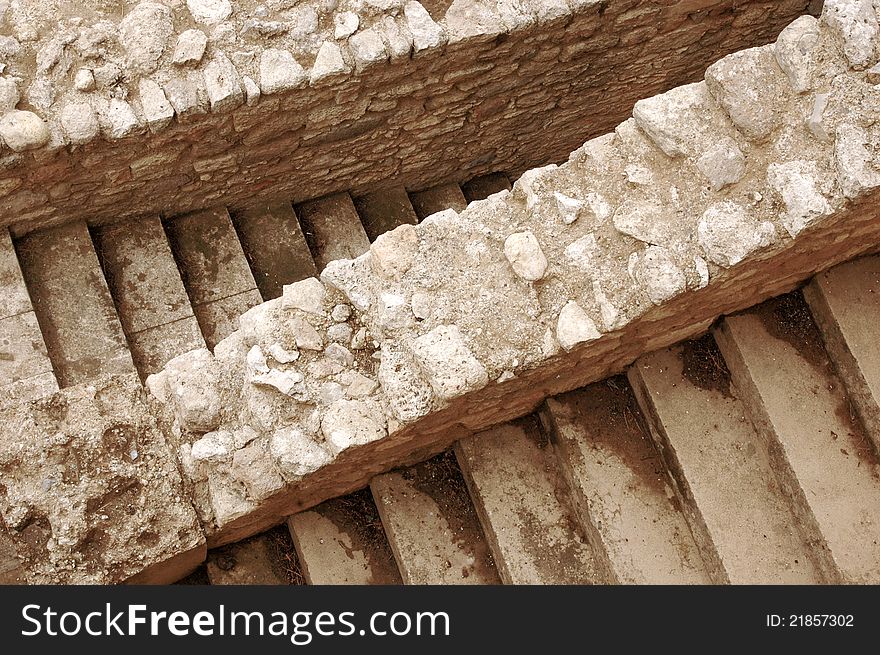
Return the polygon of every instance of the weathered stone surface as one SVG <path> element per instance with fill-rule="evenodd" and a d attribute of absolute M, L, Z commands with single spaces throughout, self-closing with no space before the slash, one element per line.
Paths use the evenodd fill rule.
<path fill-rule="evenodd" d="M 158 131 L 168 126 L 174 118 L 174 110 L 161 87 L 155 82 L 144 77 L 139 84 L 139 91 L 143 112 L 148 126 L 151 131 Z"/>
<path fill-rule="evenodd" d="M 37 148 L 46 144 L 49 140 L 50 135 L 47 125 L 35 114 L 29 111 L 11 110 L 0 118 L 0 136 L 8 147 L 17 152 Z"/>
<path fill-rule="evenodd" d="M 818 65 L 819 42 L 821 33 L 818 20 L 811 16 L 804 16 L 796 20 L 782 31 L 775 45 L 774 52 L 778 64 L 788 77 L 790 83 L 796 92 L 801 93 L 808 91 L 812 88 L 813 78 Z"/>
<path fill-rule="evenodd" d="M 310 84 L 314 86 L 326 80 L 342 76 L 351 71 L 350 68 L 343 58 L 341 50 L 338 45 L 330 41 L 325 41 L 319 50 L 309 76 Z"/>
<path fill-rule="evenodd" d="M 775 229 L 772 223 L 759 221 L 748 208 L 731 201 L 723 201 L 707 208 L 700 220 L 697 231 L 699 242 L 709 260 L 720 266 L 729 267 L 737 264 L 758 249 L 768 246 L 774 239 Z"/>
<path fill-rule="evenodd" d="M 204 69 L 204 78 L 206 90 L 212 111 L 222 111 L 239 105 L 243 100 L 243 92 L 241 86 L 240 77 L 232 62 L 221 52 L 217 52 Z"/>
<path fill-rule="evenodd" d="M 844 52 L 851 66 L 856 69 L 864 69 L 877 62 L 878 36 L 880 32 L 875 6 L 871 0 L 826 0 L 821 19 L 831 28 L 842 43 Z"/>
<path fill-rule="evenodd" d="M 26 141 L 40 156 L 16 159 L 0 173 L 0 186 L 21 178 L 26 188 L 41 188 L 41 172 L 51 159 L 55 188 L 50 198 L 24 193 L 0 195 L 0 217 L 34 226 L 83 219 L 99 223 L 169 210 L 190 212 L 215 204 L 220 196 L 237 211 L 266 196 L 265 188 L 253 182 L 265 170 L 273 171 L 273 193 L 301 202 L 349 187 L 365 193 L 399 173 L 400 161 L 406 161 L 406 182 L 414 188 L 471 178 L 496 170 L 501 161 L 512 176 L 547 161 L 562 161 L 583 137 L 583 124 L 594 134 L 613 128 L 636 99 L 692 79 L 715 57 L 740 47 L 773 40 L 786 20 L 802 10 L 809 0 L 793 0 L 758 22 L 739 18 L 746 10 L 732 0 L 721 0 L 717 11 L 685 29 L 678 5 L 664 5 L 657 10 L 620 3 L 597 15 L 592 3 L 462 1 L 427 12 L 419 3 L 345 4 L 332 13 L 355 12 L 359 30 L 336 42 L 332 15 L 311 3 L 232 3 L 224 0 L 131 3 L 126 13 L 91 0 L 82 21 L 3 38 L 4 79 L 15 81 L 30 109 L 52 129 L 52 138 Z M 315 62 L 303 75 L 311 82 L 269 94 L 260 93 L 260 60 L 267 50 L 288 51 L 299 63 Z M 67 106 L 87 99 L 97 113 L 104 140 L 94 152 L 66 140 L 58 118 Z M 158 119 L 144 116 L 138 88 L 147 74 L 167 95 Z M 226 152 L 234 163 L 222 172 L 194 170 L 200 151 Z M 55 24 L 46 3 L 23 0 L 29 8 L 21 28 Z M 136 169 L 146 153 L 163 160 L 146 178 L 119 172 Z M 547 138 L 543 123 L 528 119 L 536 111 L 544 112 L 554 128 Z M 616 38 L 618 20 L 639 39 Z M 337 93 L 357 64 L 349 92 Z M 187 149 L 197 122 L 199 148 Z M 174 111 L 180 128 L 168 121 L 168 104 Z M 551 32 L 554 46 L 536 48 Z M 17 94 L 9 82 L 8 110 Z M 667 75 L 656 74 L 658 62 Z"/>
<path fill-rule="evenodd" d="M 446 35 L 442 27 L 433 21 L 430 15 L 421 3 L 416 1 L 410 1 L 405 4 L 404 11 L 408 28 L 412 34 L 414 51 L 415 55 L 441 47 L 446 41 Z"/>
<path fill-rule="evenodd" d="M 61 392 L 31 404 L 1 410 L 0 468 L 4 481 L 0 501 L 2 518 L 22 565 L 24 579 L 31 583 L 108 583 L 128 581 L 171 582 L 193 570 L 205 558 L 205 540 L 171 455 L 171 445 L 154 419 L 136 375 Z"/>
<path fill-rule="evenodd" d="M 823 183 L 824 176 L 820 172 L 816 162 L 797 160 L 780 164 L 772 164 L 768 169 L 768 183 L 781 196 L 787 211 L 782 223 L 789 235 L 793 237 L 817 219 L 832 212 L 832 208 L 820 189 L 829 187 L 827 181 Z"/>
<path fill-rule="evenodd" d="M 213 25 L 221 22 L 227 18 L 232 14 L 232 7 L 229 0 L 186 0 L 187 7 L 192 16 L 197 22 L 209 25 Z"/>
<path fill-rule="evenodd" d="M 356 70 L 361 70 L 384 61 L 389 57 L 384 44 L 378 32 L 372 28 L 357 33 L 349 39 L 348 45 L 354 59 Z"/>
<path fill-rule="evenodd" d="M 137 74 L 149 74 L 156 70 L 160 58 L 164 52 L 173 33 L 172 13 L 167 6 L 153 2 L 141 2 L 130 11 L 120 23 L 119 41 L 126 52 L 128 63 Z"/>
<path fill-rule="evenodd" d="M 182 32 L 178 37 L 172 59 L 173 63 L 181 66 L 195 64 L 199 63 L 204 55 L 207 44 L 207 36 L 200 30 L 193 29 Z"/>
<path fill-rule="evenodd" d="M 536 238 L 532 232 L 523 232 L 513 234 L 506 239 L 504 245 L 504 253 L 517 275 L 526 281 L 533 282 L 541 279 L 547 270 L 548 262 Z"/>
<path fill-rule="evenodd" d="M 733 122 L 745 136 L 754 141 L 762 141 L 781 125 L 784 119 L 784 107 L 791 89 L 788 79 L 779 67 L 774 56 L 773 46 L 765 46 L 738 52 L 728 56 L 709 67 L 706 73 L 706 82 L 713 95 L 729 115 Z"/>
<path fill-rule="evenodd" d="M 268 95 L 296 88 L 306 82 L 307 76 L 301 65 L 296 61 L 291 53 L 285 50 L 275 49 L 269 49 L 262 52 L 260 63 L 260 89 L 262 94 Z"/>
<path fill-rule="evenodd" d="M 85 144 L 90 141 L 99 133 L 100 127 L 95 113 L 88 102 L 68 104 L 61 113 L 60 120 L 63 129 L 70 143 L 77 145 Z"/>
<path fill-rule="evenodd" d="M 572 349 L 576 345 L 597 338 L 601 336 L 594 322 L 584 310 L 574 301 L 568 301 L 562 310 L 557 323 L 556 334 L 561 346 L 567 351 Z"/>
<path fill-rule="evenodd" d="M 200 465 L 191 482 L 199 484 L 198 510 L 216 542 L 250 532 L 333 490 L 335 494 L 420 447 L 430 450 L 469 431 L 531 410 L 545 394 L 583 383 L 621 367 L 643 350 L 676 341 L 742 303 L 792 286 L 816 270 L 866 249 L 877 229 L 862 204 L 870 199 L 869 190 L 859 186 L 851 203 L 834 184 L 826 199 L 834 212 L 816 219 L 793 239 L 782 240 L 751 251 L 736 265 L 706 264 L 698 236 L 699 219 L 712 206 L 733 198 L 749 206 L 758 227 L 768 222 L 780 235 L 787 212 L 776 193 L 766 194 L 768 166 L 796 161 L 834 162 L 836 176 L 849 170 L 846 158 L 835 157 L 831 145 L 798 130 L 802 119 L 789 93 L 782 123 L 762 142 L 736 141 L 748 151 L 748 173 L 722 194 L 707 189 L 689 157 L 670 160 L 632 126 L 587 143 L 547 179 L 552 191 L 586 204 L 575 222 L 560 221 L 552 192 L 550 221 L 541 201 L 531 207 L 505 193 L 472 204 L 459 215 L 454 210 L 436 214 L 414 228 L 420 239 L 410 267 L 396 280 L 377 275 L 370 254 L 349 253 L 350 260 L 331 264 L 322 277 L 328 296 L 324 314 L 305 315 L 269 302 L 259 308 L 203 362 L 206 370 L 217 368 L 222 409 L 217 429 L 240 435 L 234 442 L 236 452 L 258 441 L 259 451 L 279 467 L 268 443 L 279 428 L 295 426 L 318 448 L 366 442 L 343 449 L 323 467 L 288 457 L 291 473 L 272 495 L 232 474 L 233 452 L 227 460 Z M 327 441 L 322 425 L 329 409 L 341 402 L 366 402 L 362 398 L 344 396 L 355 372 L 369 380 L 376 376 L 374 352 L 381 356 L 397 347 L 415 361 L 414 374 L 434 392 L 429 412 L 408 425 L 400 421 L 381 386 L 365 406 L 340 405 L 332 412 L 342 429 L 330 421 L 327 432 L 340 437 L 337 444 Z M 504 255 L 504 240 L 512 233 L 532 232 L 548 262 L 547 274 L 535 285 L 523 284 Z M 602 335 L 564 353 L 554 334 L 559 314 L 569 301 L 577 302 Z M 279 393 L 277 386 L 253 384 L 246 357 L 258 341 L 270 369 L 302 375 L 303 393 Z M 345 322 L 358 342 L 346 353 L 325 347 L 332 324 L 331 307 L 344 303 L 356 309 Z M 842 93 L 832 87 L 826 117 L 833 126 L 870 92 L 855 84 Z M 590 261 L 589 276 L 564 253 L 575 243 L 583 245 L 581 259 Z M 308 329 L 318 335 L 313 350 L 296 348 L 296 338 Z M 602 194 L 610 212 L 587 212 L 590 194 Z M 299 352 L 298 360 L 278 352 L 285 361 L 269 361 L 270 347 L 278 344 L 285 353 Z M 370 426 L 385 421 L 390 437 L 372 440 Z M 242 126 L 241 113 L 226 117 L 233 129 Z M 647 172 L 636 185 L 627 181 L 631 171 Z M 157 394 L 170 402 L 171 396 L 154 383 Z M 867 144 L 873 128 L 861 127 Z M 182 463 L 189 444 L 179 446 Z"/>
<path fill-rule="evenodd" d="M 464 394 L 485 384 L 488 378 L 485 368 L 471 353 L 458 326 L 440 326 L 413 341 L 413 355 L 437 394 L 445 401 Z"/>

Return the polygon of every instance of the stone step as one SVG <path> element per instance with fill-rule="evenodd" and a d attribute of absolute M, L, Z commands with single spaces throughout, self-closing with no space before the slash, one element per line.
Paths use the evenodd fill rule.
<path fill-rule="evenodd" d="M 48 354 L 9 233 L 6 229 L 0 229 L 0 405 L 11 402 L 35 399 L 56 391 L 58 387 Z"/>
<path fill-rule="evenodd" d="M 791 511 L 783 489 L 777 481 L 766 445 L 747 418 L 722 357 L 712 337 L 708 336 L 642 357 L 629 370 L 629 380 L 668 468 L 672 474 L 693 533 L 714 581 L 737 583 L 815 583 L 824 581 L 810 556 L 810 550 Z"/>
<path fill-rule="evenodd" d="M 317 269 L 296 215 L 291 204 L 286 201 L 275 201 L 231 213 L 231 217 L 241 242 L 259 291 L 265 301 L 280 297 L 284 286 L 317 275 Z"/>
<path fill-rule="evenodd" d="M 263 301 L 226 208 L 213 208 L 174 218 L 166 223 L 166 231 L 186 289 L 206 343 L 211 349 L 238 327 L 238 318 L 248 310 Z"/>
<path fill-rule="evenodd" d="M 354 203 L 370 241 L 374 241 L 379 236 L 404 224 L 416 224 L 418 219 L 406 190 L 402 187 L 392 187 L 355 198 Z"/>
<path fill-rule="evenodd" d="M 26 584 L 26 573 L 21 559 L 15 547 L 15 542 L 7 532 L 7 529 L 4 523 L 0 522 L 0 585 L 21 585 Z"/>
<path fill-rule="evenodd" d="M 378 585 L 401 584 L 402 580 L 369 488 L 344 497 L 333 499 L 311 509 L 290 517 L 288 523 L 306 582 L 319 585 L 333 584 Z"/>
<path fill-rule="evenodd" d="M 187 351 L 206 346 L 159 217 L 152 216 L 129 222 L 112 224 L 98 228 L 93 233 L 95 247 L 132 353 L 133 360 L 142 378 L 160 370 L 172 358 Z"/>
<path fill-rule="evenodd" d="M 502 581 L 507 584 L 592 584 L 607 581 L 606 572 L 601 569 L 570 505 L 568 489 L 560 473 L 552 447 L 535 417 L 508 423 L 459 441 L 456 445 L 458 460 L 489 543 Z"/>
<path fill-rule="evenodd" d="M 401 575 L 405 584 L 497 584 L 500 580 L 459 469 L 450 451 L 418 465 L 375 477 L 370 486 Z"/>
<path fill-rule="evenodd" d="M 367 251 L 370 245 L 369 240 L 350 196 L 346 192 L 303 203 L 295 208 L 319 272 L 331 261 L 338 259 L 353 259 Z"/>
<path fill-rule="evenodd" d="M 581 389 L 548 399 L 541 413 L 541 418 L 552 437 L 559 459 L 559 467 L 569 486 L 581 524 L 586 528 L 596 554 L 604 558 L 612 580 L 627 584 L 697 584 L 710 582 L 707 571 L 674 491 L 672 482 L 656 448 L 629 384 L 622 375 Z"/>
<path fill-rule="evenodd" d="M 504 173 L 493 173 L 477 177 L 461 185 L 462 192 L 468 203 L 484 199 L 491 195 L 507 190 L 511 190 L 512 186 L 509 178 Z"/>
<path fill-rule="evenodd" d="M 730 368 L 734 383 L 741 389 L 752 421 L 769 444 L 774 468 L 786 488 L 802 524 L 812 526 L 817 537 L 814 549 L 823 555 L 827 577 L 850 583 L 877 583 L 880 579 L 880 478 L 877 457 L 862 425 L 851 413 L 846 393 L 829 359 L 806 304 L 798 292 L 765 303 L 746 313 L 726 318 L 716 332 L 716 340 Z"/>
<path fill-rule="evenodd" d="M 466 208 L 467 202 L 459 185 L 452 183 L 437 186 L 418 192 L 410 192 L 409 197 L 419 221 L 423 220 L 428 216 L 447 209 L 452 209 L 459 213 Z"/>
<path fill-rule="evenodd" d="M 880 337 L 880 256 L 869 256 L 840 265 L 817 275 L 804 289 L 804 295 L 822 335 L 827 350 L 847 390 L 851 400 L 878 452 L 880 452 Z"/>
<path fill-rule="evenodd" d="M 243 541 L 228 545 L 209 552 L 207 563 L 207 574 L 211 585 L 295 585 L 304 583 L 296 553 L 287 530 L 285 526 L 279 526 L 269 531 Z"/>
<path fill-rule="evenodd" d="M 136 370 L 86 223 L 78 222 L 51 229 L 30 233 L 18 240 L 17 247 L 23 275 L 30 292 L 36 314 L 59 385 L 66 387 L 93 380 L 105 374 L 128 374 Z"/>

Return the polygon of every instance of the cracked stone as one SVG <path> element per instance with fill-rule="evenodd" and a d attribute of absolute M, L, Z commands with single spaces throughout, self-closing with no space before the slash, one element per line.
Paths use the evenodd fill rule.
<path fill-rule="evenodd" d="M 867 68 L 876 62 L 878 36 L 880 36 L 880 28 L 872 0 L 825 0 L 822 19 L 843 43 L 843 51 L 852 68 L 858 70 Z"/>
<path fill-rule="evenodd" d="M 207 37 L 201 30 L 191 29 L 183 32 L 179 35 L 173 55 L 172 60 L 173 63 L 180 66 L 195 65 L 202 61 L 207 45 Z"/>
<path fill-rule="evenodd" d="M 325 315 L 324 302 L 326 295 L 326 290 L 323 284 L 316 278 L 312 277 L 301 280 L 292 284 L 283 286 L 282 308 L 286 310 L 297 309 L 315 315 Z"/>
<path fill-rule="evenodd" d="M 447 401 L 473 390 L 484 387 L 488 382 L 488 375 L 486 370 L 469 349 L 459 328 L 454 325 L 441 325 L 414 340 L 411 348 L 413 356 L 440 399 Z"/>
<path fill-rule="evenodd" d="M 260 89 L 264 96 L 296 88 L 303 85 L 307 81 L 307 76 L 302 66 L 297 62 L 289 51 L 274 48 L 262 51 L 260 63 Z"/>
<path fill-rule="evenodd" d="M 736 265 L 752 253 L 771 244 L 775 237 L 775 229 L 772 223 L 756 219 L 747 207 L 728 200 L 710 206 L 703 214 L 698 224 L 697 233 L 698 242 L 710 261 L 725 268 Z"/>
<path fill-rule="evenodd" d="M 153 2 L 141 2 L 128 13 L 119 25 L 119 42 L 125 50 L 128 64 L 136 72 L 142 74 L 152 73 L 158 68 L 159 60 L 165 50 L 174 31 L 171 10 L 163 5 Z"/>
<path fill-rule="evenodd" d="M 816 220 L 832 212 L 832 208 L 825 197 L 817 188 L 821 177 L 816 162 L 799 160 L 769 166 L 767 175 L 769 185 L 781 196 L 786 207 L 786 213 L 781 219 L 783 226 L 792 238 Z"/>
<path fill-rule="evenodd" d="M 696 167 L 708 180 L 713 191 L 718 191 L 741 180 L 746 171 L 745 158 L 742 152 L 734 140 L 728 137 L 724 137 L 711 145 L 697 160 Z"/>
<path fill-rule="evenodd" d="M 568 351 L 578 344 L 596 339 L 601 336 L 594 322 L 577 302 L 569 300 L 562 309 L 558 318 L 556 332 L 557 339 L 564 350 Z"/>

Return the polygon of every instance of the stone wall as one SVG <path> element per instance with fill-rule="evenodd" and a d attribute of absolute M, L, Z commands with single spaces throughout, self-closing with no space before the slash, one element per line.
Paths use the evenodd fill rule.
<path fill-rule="evenodd" d="M 363 486 L 373 474 L 426 457 L 463 436 L 532 411 L 546 396 L 576 388 L 621 371 L 642 354 L 701 333 L 718 317 L 788 291 L 818 271 L 876 248 L 880 238 L 877 202 L 880 197 L 880 25 L 871 0 L 827 0 L 822 20 L 804 16 L 784 29 L 776 43 L 735 53 L 710 66 L 703 81 L 637 103 L 633 116 L 609 134 L 587 142 L 564 163 L 527 171 L 512 188 L 457 213 L 449 210 L 380 236 L 363 257 L 332 262 L 321 275 L 284 288 L 284 296 L 245 313 L 239 330 L 217 345 L 214 353 L 201 349 L 179 356 L 146 382 L 150 393 L 130 406 L 108 401 L 103 384 L 63 390 L 49 399 L 0 410 L 0 444 L 17 444 L 22 436 L 96 444 L 98 432 L 146 413 L 166 443 L 168 461 L 177 461 L 181 478 L 167 477 L 170 496 L 179 483 L 186 491 L 211 546 L 260 532 L 289 514 Z M 27 579 L 52 579 L 52 568 L 27 548 L 28 516 L 42 515 L 51 534 L 66 530 L 65 514 L 45 507 L 46 499 L 81 507 L 74 539 L 49 542 L 69 560 L 106 561 L 90 553 L 89 527 L 101 525 L 103 513 L 88 501 L 102 484 L 100 470 L 54 482 L 56 494 L 38 496 L 45 474 L 40 465 L 22 468 L 10 446 L 0 452 L 0 468 L 18 466 L 0 488 L 0 512 Z M 122 520 L 117 547 L 137 552 L 136 535 L 145 516 L 157 511 L 148 497 L 140 509 Z M 120 580 L 124 577 L 107 566 L 89 579 Z M 154 552 L 153 577 L 167 551 L 164 544 Z M 55 575 L 68 581 L 78 575 L 65 568 Z M 46 407 L 71 407 L 59 417 Z"/>
<path fill-rule="evenodd" d="M 514 176 L 530 167 L 565 159 L 576 146 L 623 121 L 636 100 L 697 79 L 709 63 L 734 50 L 771 41 L 785 24 L 808 8 L 809 0 L 459 0 L 429 4 L 434 20 L 418 3 L 399 0 L 287 2 L 166 0 L 137 4 L 123 18 L 100 14 L 100 2 L 63 3 L 67 13 L 51 31 L 30 15 L 5 15 L 7 36 L 0 36 L 0 56 L 7 62 L 0 88 L 0 134 L 6 145 L 0 164 L 0 222 L 18 235 L 40 226 L 81 218 L 93 224 L 140 215 L 181 213 L 222 203 L 237 208 L 270 195 L 298 202 L 340 190 L 367 191 L 391 179 L 414 190 L 501 169 Z M 37 14 L 40 0 L 20 0 Z M 203 5 L 222 9 L 215 17 Z"/>

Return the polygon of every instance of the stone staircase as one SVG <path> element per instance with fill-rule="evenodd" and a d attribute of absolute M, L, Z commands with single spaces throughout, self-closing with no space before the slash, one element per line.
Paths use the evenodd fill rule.
<path fill-rule="evenodd" d="M 703 337 L 642 357 L 622 375 L 547 400 L 536 414 L 459 441 L 452 450 L 418 466 L 377 476 L 370 484 L 374 505 L 364 491 L 356 495 L 371 518 L 332 509 L 353 501 L 340 498 L 289 519 L 298 559 L 308 581 L 321 583 L 530 584 L 877 583 L 880 579 L 880 474 L 876 449 L 877 432 L 866 426 L 876 411 L 872 394 L 872 361 L 880 351 L 871 317 L 880 311 L 880 258 L 873 256 L 846 263 L 816 277 L 802 289 L 724 319 Z M 394 557 L 373 565 L 377 543 Z M 355 536 L 366 524 L 372 532 L 371 545 Z M 357 576 L 348 570 L 360 561 Z"/>

